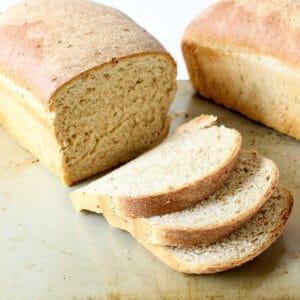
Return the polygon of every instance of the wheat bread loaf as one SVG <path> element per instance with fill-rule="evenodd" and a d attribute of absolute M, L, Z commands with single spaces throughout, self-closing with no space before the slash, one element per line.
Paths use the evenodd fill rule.
<path fill-rule="evenodd" d="M 225 237 L 213 243 L 204 245 L 189 247 L 164 246 L 147 243 L 138 239 L 137 240 L 164 263 L 175 270 L 183 273 L 198 274 L 214 273 L 224 271 L 241 265 L 253 259 L 270 247 L 273 242 L 279 237 L 291 212 L 293 204 L 293 198 L 291 193 L 284 188 L 279 187 L 267 201 L 254 217 L 247 222 L 244 226 Z M 115 214 L 109 209 L 105 213 L 105 218 L 113 223 L 120 222 L 120 217 Z"/>
<path fill-rule="evenodd" d="M 238 157 L 241 145 L 241 136 L 236 130 L 214 125 L 215 117 L 211 116 L 201 116 L 182 126 L 184 130 L 167 139 L 158 146 L 135 159 L 84 187 L 76 190 L 70 196 L 74 207 L 78 210 L 88 210 L 101 213 L 105 202 L 114 204 L 115 213 L 121 216 L 136 217 L 147 217 L 164 214 L 181 210 L 194 205 L 207 197 L 219 188 L 222 183 L 229 177 Z"/>
<path fill-rule="evenodd" d="M 277 186 L 279 177 L 278 169 L 274 162 L 261 156 L 255 151 L 250 152 L 242 151 L 239 158 L 236 166 L 228 180 L 214 193 L 205 200 L 191 207 L 184 210 L 168 214 L 146 218 L 124 218 L 118 219 L 116 225 L 108 218 L 110 225 L 128 231 L 135 237 L 144 242 L 152 244 L 176 246 L 188 246 L 211 243 L 216 241 L 237 229 L 255 215 L 273 193 Z M 104 215 L 108 209 L 114 213 L 114 204 L 104 209 Z"/>
<path fill-rule="evenodd" d="M 223 0 L 217 2 L 209 7 L 193 20 L 186 29 L 182 41 L 182 49 L 191 81 L 196 91 L 203 96 L 227 107 L 235 110 L 254 120 L 276 129 L 299 140 L 300 136 L 300 50 L 299 46 L 300 38 L 300 10 L 299 1 L 295 0 Z"/>
<path fill-rule="evenodd" d="M 158 143 L 167 135 L 169 128 L 168 111 L 176 90 L 176 64 L 170 55 L 157 40 L 120 11 L 86 0 L 28 0 L 21 1 L 0 15 L 0 122 L 16 139 L 25 148 L 35 155 L 67 185 L 73 184 L 90 176 L 118 165 L 131 159 Z"/>

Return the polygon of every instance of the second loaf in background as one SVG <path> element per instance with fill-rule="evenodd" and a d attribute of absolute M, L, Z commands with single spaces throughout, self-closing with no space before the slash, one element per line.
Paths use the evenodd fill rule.
<path fill-rule="evenodd" d="M 230 1 L 225 0 L 217 2 L 208 8 L 192 21 L 185 31 L 182 42 L 182 49 L 192 84 L 197 91 L 203 96 L 227 107 L 235 110 L 255 120 L 300 140 L 300 50 L 299 46 L 300 38 L 300 8 L 298 0 L 236 0 Z"/>

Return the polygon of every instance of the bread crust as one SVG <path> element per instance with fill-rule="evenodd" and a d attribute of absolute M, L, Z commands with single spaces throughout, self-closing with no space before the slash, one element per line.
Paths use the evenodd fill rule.
<path fill-rule="evenodd" d="M 291 213 L 294 201 L 291 193 L 286 189 L 280 186 L 280 189 L 283 189 L 287 196 L 287 200 L 288 204 L 285 211 L 280 220 L 274 233 L 271 238 L 261 245 L 255 252 L 240 259 L 228 262 L 224 264 L 206 265 L 181 261 L 177 260 L 175 256 L 171 255 L 163 246 L 155 245 L 143 242 L 139 240 L 138 241 L 154 255 L 164 262 L 167 265 L 176 271 L 191 274 L 206 274 L 220 272 L 228 270 L 232 268 L 241 266 L 241 265 L 254 259 L 272 245 L 282 232 L 287 221 Z"/>
<path fill-rule="evenodd" d="M 157 40 L 120 11 L 86 0 L 59 0 L 55 1 L 43 0 L 32 0 L 28 1 L 22 1 L 9 9 L 0 16 L 0 43 L 6 47 L 0 47 L 0 71 L 17 84 L 27 89 L 46 106 L 50 108 L 55 93 L 66 84 L 90 70 L 106 64 L 116 64 L 119 59 L 136 55 L 159 54 L 166 55 L 176 68 L 175 61 Z M 42 17 L 46 12 L 48 16 Z"/>
<path fill-rule="evenodd" d="M 33 99 L 33 95 L 29 92 L 22 88 L 17 87 L 14 83 L 1 74 L 0 75 L 0 123 L 18 142 L 22 146 L 27 149 L 58 176 L 60 176 L 62 172 L 61 163 L 61 154 L 57 140 L 53 133 L 53 123 L 50 115 L 45 108 L 37 99 Z"/>
<path fill-rule="evenodd" d="M 196 129 L 202 129 L 210 127 L 214 125 L 216 125 L 217 119 L 217 117 L 212 115 L 201 115 L 182 125 L 175 129 L 173 136 L 174 134 L 174 136 L 190 132 L 195 130 Z"/>
<path fill-rule="evenodd" d="M 221 0 L 210 6 L 196 17 L 185 30 L 183 41 L 190 41 L 196 43 L 206 39 L 209 43 L 220 42 L 224 44 L 230 44 L 234 48 L 274 57 L 293 67 L 300 67 L 300 53 L 299 48 L 300 38 L 299 34 L 300 30 L 300 10 L 298 1 L 282 0 L 254 0 Z"/>
<path fill-rule="evenodd" d="M 299 81 L 300 53 L 298 46 L 299 42 L 300 22 L 298 22 L 300 11 L 296 1 L 277 1 L 258 0 L 256 1 L 221 1 L 209 8 L 201 14 L 187 27 L 182 40 L 182 50 L 193 87 L 202 96 L 226 107 L 235 110 L 252 119 L 300 140 L 300 123 L 299 119 L 300 109 L 299 97 L 300 93 Z"/>

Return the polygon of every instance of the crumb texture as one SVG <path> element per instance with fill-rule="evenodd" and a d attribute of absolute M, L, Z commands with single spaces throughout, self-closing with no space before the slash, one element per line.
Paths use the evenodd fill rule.
<path fill-rule="evenodd" d="M 167 134 L 169 125 L 167 114 L 176 89 L 175 72 L 169 58 L 164 55 L 147 55 L 139 57 L 134 57 L 120 61 L 113 66 L 109 65 L 90 71 L 73 81 L 61 90 L 53 104 L 55 108 L 56 116 L 54 123 L 58 136 L 59 143 L 63 152 L 63 165 L 70 180 L 75 182 L 81 179 L 111 168 L 129 160 L 146 150 L 150 148 Z"/>

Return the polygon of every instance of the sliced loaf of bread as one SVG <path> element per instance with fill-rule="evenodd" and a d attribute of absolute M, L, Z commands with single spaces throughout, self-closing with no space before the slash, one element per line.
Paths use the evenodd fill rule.
<path fill-rule="evenodd" d="M 138 240 L 142 244 L 156 256 L 166 264 L 175 270 L 180 272 L 196 274 L 214 273 L 224 271 L 241 265 L 255 258 L 270 246 L 280 235 L 289 216 L 293 205 L 293 198 L 291 193 L 284 188 L 279 187 L 254 217 L 238 230 L 212 244 L 190 247 L 180 247 L 155 245 Z M 104 213 L 107 219 L 120 219 L 120 217 L 116 216 L 111 210 Z M 117 220 L 112 221 L 117 223 Z"/>
<path fill-rule="evenodd" d="M 102 212 L 103 202 L 113 203 L 115 207 L 115 213 L 120 216 L 137 217 L 147 217 L 169 213 L 190 207 L 204 199 L 217 190 L 220 186 L 230 175 L 236 163 L 241 145 L 241 136 L 236 130 L 214 125 L 215 117 L 211 116 L 201 116 L 182 126 L 183 130 L 178 129 L 177 134 L 167 139 L 163 143 L 134 160 L 104 176 L 85 187 L 75 191 L 70 195 L 74 206 L 77 210 L 88 210 L 96 212 Z"/>
<path fill-rule="evenodd" d="M 229 179 L 216 192 L 209 196 L 207 200 L 201 202 L 190 208 L 178 212 L 147 218 L 125 218 L 117 219 L 117 223 L 112 223 L 115 219 L 112 220 L 108 219 L 111 225 L 128 231 L 134 236 L 147 243 L 162 245 L 181 246 L 188 246 L 214 242 L 227 235 L 241 226 L 257 213 L 277 187 L 279 176 L 279 172 L 277 167 L 274 162 L 259 155 L 254 151 L 249 152 L 243 151 L 240 156 L 236 166 Z M 114 212 L 113 203 L 108 209 Z"/>
<path fill-rule="evenodd" d="M 161 142 L 168 133 L 170 122 L 168 112 L 177 89 L 175 61 L 158 41 L 130 18 L 120 11 L 89 0 L 28 0 L 20 1 L 0 15 L 0 122 L 21 145 L 32 153 L 67 185 L 72 185 L 94 175 L 120 165 L 132 159 Z"/>

